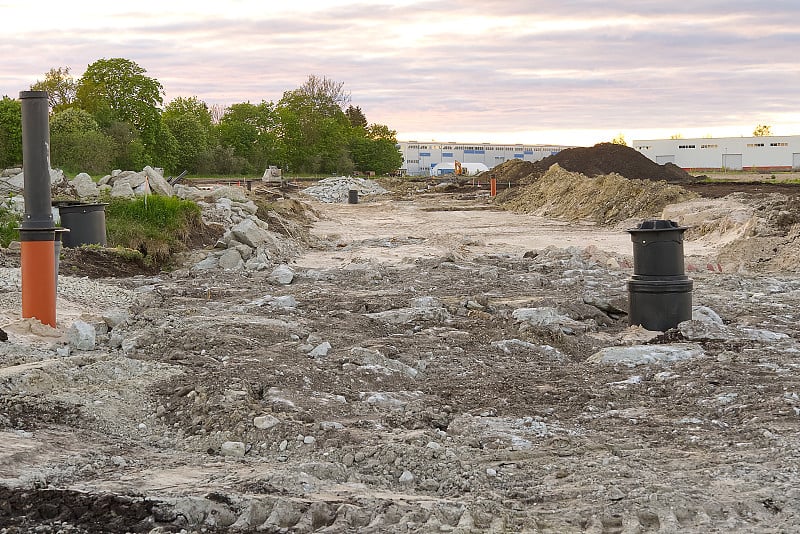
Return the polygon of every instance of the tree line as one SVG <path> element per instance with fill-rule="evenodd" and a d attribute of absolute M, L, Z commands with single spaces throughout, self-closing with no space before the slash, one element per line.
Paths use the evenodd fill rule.
<path fill-rule="evenodd" d="M 69 172 L 107 173 L 111 169 L 140 169 L 147 165 L 164 168 L 166 173 L 176 174 L 185 170 L 192 174 L 209 175 L 259 174 L 270 165 L 276 165 L 289 174 L 347 174 L 357 171 L 384 174 L 396 171 L 402 165 L 402 156 L 396 147 L 396 132 L 385 125 L 369 123 L 360 107 L 353 105 L 343 83 L 311 74 L 300 87 L 284 92 L 279 102 L 237 103 L 226 107 L 209 105 L 195 97 L 178 97 L 164 105 L 163 86 L 135 62 L 123 58 L 99 59 L 88 66 L 83 76 L 74 80 L 68 67 L 53 68 L 30 88 L 49 92 L 51 165 Z M 22 159 L 21 102 L 5 95 L 0 102 L 0 168 L 20 165 Z"/>

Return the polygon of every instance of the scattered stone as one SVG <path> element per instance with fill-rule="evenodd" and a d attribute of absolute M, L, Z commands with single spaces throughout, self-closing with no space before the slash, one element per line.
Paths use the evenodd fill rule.
<path fill-rule="evenodd" d="M 220 449 L 220 453 L 224 456 L 243 457 L 246 451 L 246 447 L 243 442 L 233 441 L 227 441 L 222 443 Z"/>
<path fill-rule="evenodd" d="M 280 265 L 275 267 L 270 274 L 269 280 L 273 283 L 279 285 L 287 285 L 291 284 L 294 278 L 294 272 L 289 266 L 285 265 Z"/>
<path fill-rule="evenodd" d="M 77 350 L 95 350 L 96 338 L 97 334 L 94 326 L 81 320 L 76 320 L 68 330 L 68 337 L 70 345 Z"/>
<path fill-rule="evenodd" d="M 630 366 L 658 363 L 667 363 L 701 357 L 706 354 L 700 345 L 688 343 L 679 343 L 668 345 L 640 345 L 625 347 L 610 347 L 602 349 L 589 357 L 586 362 L 614 365 L 618 364 Z"/>
<path fill-rule="evenodd" d="M 404 484 L 406 485 L 410 484 L 415 480 L 415 476 L 409 471 L 408 470 L 404 470 L 398 480 L 400 484 Z"/>
<path fill-rule="evenodd" d="M 589 329 L 589 325 L 580 321 L 576 321 L 569 317 L 561 314 L 557 309 L 549 307 L 540 307 L 538 308 L 521 308 L 517 309 L 512 312 L 512 317 L 522 323 L 537 327 L 553 327 L 566 330 L 565 334 L 574 331 L 584 332 Z"/>
<path fill-rule="evenodd" d="M 274 416 L 268 415 L 263 416 L 259 416 L 254 418 L 253 423 L 255 427 L 262 430 L 269 429 L 279 424 L 280 420 Z"/>
<path fill-rule="evenodd" d="M 79 198 L 83 199 L 91 197 L 96 197 L 99 193 L 97 184 L 88 173 L 80 173 L 75 176 L 75 178 L 69 182 L 75 190 Z"/>
<path fill-rule="evenodd" d="M 313 349 L 308 353 L 309 356 L 315 358 L 323 357 L 327 356 L 328 352 L 332 347 L 329 342 L 322 342 Z"/>
<path fill-rule="evenodd" d="M 304 189 L 303 193 L 311 196 L 322 202 L 329 203 L 344 203 L 348 201 L 350 190 L 357 190 L 359 198 L 362 199 L 366 196 L 386 194 L 388 191 L 375 182 L 371 180 L 354 177 L 350 177 L 341 176 L 321 180 L 314 186 Z"/>

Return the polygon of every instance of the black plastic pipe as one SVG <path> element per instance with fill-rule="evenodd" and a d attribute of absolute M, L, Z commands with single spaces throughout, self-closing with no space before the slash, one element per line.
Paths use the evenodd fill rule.
<path fill-rule="evenodd" d="M 48 112 L 49 112 L 47 91 L 20 91 L 22 118 L 22 132 L 24 179 L 24 199 L 25 209 L 24 218 L 21 224 L 21 230 L 54 230 L 51 199 L 49 135 Z M 54 235 L 49 240 L 54 240 Z"/>

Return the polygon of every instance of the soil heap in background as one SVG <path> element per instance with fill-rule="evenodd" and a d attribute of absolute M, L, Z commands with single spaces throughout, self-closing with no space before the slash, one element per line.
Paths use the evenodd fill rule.
<path fill-rule="evenodd" d="M 647 218 L 660 217 L 665 206 L 691 199 L 697 196 L 678 185 L 649 180 L 631 180 L 614 173 L 590 177 L 563 169 L 555 163 L 537 180 L 532 183 L 505 191 L 495 199 L 505 209 L 516 212 L 569 220 L 590 220 L 600 224 L 613 224 L 633 218 Z"/>
<path fill-rule="evenodd" d="M 591 177 L 615 173 L 630 179 L 675 182 L 686 182 L 694 180 L 692 176 L 679 167 L 671 163 L 661 165 L 654 162 L 633 148 L 613 143 L 601 143 L 591 147 L 579 147 L 566 149 L 535 162 L 525 162 L 518 160 L 511 160 L 500 165 L 492 171 L 501 182 L 520 183 L 531 183 L 544 175 L 553 164 L 558 164 L 562 169 L 582 174 Z"/>

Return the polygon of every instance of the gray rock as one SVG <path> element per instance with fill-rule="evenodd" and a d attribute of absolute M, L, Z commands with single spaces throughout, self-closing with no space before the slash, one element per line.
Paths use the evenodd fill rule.
<path fill-rule="evenodd" d="M 364 316 L 391 324 L 403 324 L 418 321 L 424 321 L 443 322 L 451 318 L 451 316 L 447 309 L 443 308 L 427 307 L 422 308 L 403 308 L 366 314 Z"/>
<path fill-rule="evenodd" d="M 628 312 L 628 299 L 620 296 L 614 296 L 608 297 L 600 294 L 588 292 L 583 295 L 583 302 L 597 308 L 605 313 L 612 315 L 626 315 Z"/>
<path fill-rule="evenodd" d="M 69 344 L 77 350 L 94 350 L 96 342 L 96 331 L 94 326 L 81 320 L 76 320 L 70 327 L 67 333 Z"/>
<path fill-rule="evenodd" d="M 730 340 L 736 336 L 731 329 L 722 324 L 722 322 L 717 322 L 704 316 L 703 320 L 690 320 L 679 323 L 677 328 L 683 337 L 689 341 L 712 340 Z"/>
<path fill-rule="evenodd" d="M 358 347 L 354 347 L 349 351 L 354 362 L 362 366 L 376 366 L 390 371 L 402 373 L 411 378 L 416 378 L 419 372 L 414 368 L 407 365 L 401 362 L 387 357 L 378 351 L 370 349 Z"/>
<path fill-rule="evenodd" d="M 404 484 L 412 484 L 415 479 L 414 475 L 409 471 L 405 469 L 399 478 L 399 483 Z"/>
<path fill-rule="evenodd" d="M 256 428 L 264 430 L 274 427 L 280 423 L 280 419 L 270 415 L 263 416 L 259 416 L 254 418 L 253 423 Z"/>
<path fill-rule="evenodd" d="M 220 186 L 211 190 L 206 198 L 216 201 L 223 198 L 229 199 L 229 201 L 246 202 L 248 201 L 247 195 L 244 189 L 239 187 L 225 186 Z"/>
<path fill-rule="evenodd" d="M 229 248 L 220 255 L 218 262 L 218 267 L 227 270 L 237 270 L 242 268 L 244 264 L 243 260 L 239 252 L 234 248 Z"/>
<path fill-rule="evenodd" d="M 115 181 L 110 192 L 110 196 L 116 198 L 135 198 L 135 193 L 133 188 L 129 182 L 125 181 Z"/>
<path fill-rule="evenodd" d="M 624 347 L 609 347 L 602 349 L 588 358 L 586 362 L 602 364 L 622 364 L 630 367 L 638 365 L 658 363 L 666 363 L 702 357 L 705 353 L 700 345 L 691 343 L 677 343 L 668 345 L 639 345 Z"/>
<path fill-rule="evenodd" d="M 224 456 L 244 457 L 246 450 L 245 444 L 242 442 L 227 441 L 223 442 L 220 448 L 220 453 Z"/>
<path fill-rule="evenodd" d="M 126 310 L 107 310 L 103 315 L 103 319 L 110 329 L 116 328 L 121 324 L 125 323 L 130 317 L 130 313 Z"/>
<path fill-rule="evenodd" d="M 714 310 L 706 306 L 694 306 L 692 309 L 692 320 L 721 325 L 723 325 L 723 320 Z"/>
<path fill-rule="evenodd" d="M 96 197 L 99 193 L 98 186 L 91 177 L 91 176 L 86 173 L 79 173 L 71 182 L 71 184 L 80 198 L 82 199 L 92 197 Z"/>
<path fill-rule="evenodd" d="M 239 242 L 248 245 L 254 249 L 270 240 L 270 236 L 267 230 L 261 226 L 253 218 L 244 219 L 231 229 L 232 236 Z"/>
<path fill-rule="evenodd" d="M 151 192 L 164 196 L 173 196 L 174 192 L 172 186 L 163 178 L 162 174 L 149 166 L 145 166 L 143 170 L 148 182 Z"/>
<path fill-rule="evenodd" d="M 298 307 L 298 303 L 292 295 L 286 295 L 282 296 L 275 297 L 271 304 L 277 308 L 289 309 Z"/>
<path fill-rule="evenodd" d="M 290 285 L 294 278 L 294 271 L 287 265 L 283 264 L 274 268 L 270 274 L 269 279 L 272 283 L 280 285 Z"/>
<path fill-rule="evenodd" d="M 194 270 L 198 270 L 202 271 L 214 269 L 219 266 L 219 258 L 212 254 L 209 254 L 209 256 L 195 264 L 192 268 Z"/>
<path fill-rule="evenodd" d="M 173 186 L 173 191 L 175 196 L 182 199 L 198 202 L 205 200 L 208 196 L 208 191 L 191 186 L 187 186 L 179 183 Z"/>
<path fill-rule="evenodd" d="M 308 353 L 309 356 L 314 358 L 327 356 L 328 353 L 332 347 L 330 343 L 326 341 L 321 343 L 318 345 Z"/>
<path fill-rule="evenodd" d="M 590 328 L 587 324 L 573 319 L 565 315 L 560 314 L 557 309 L 550 307 L 540 307 L 536 308 L 520 308 L 513 311 L 512 316 L 516 321 L 538 327 L 555 327 L 563 329 L 571 329 L 579 331 L 585 331 Z"/>

